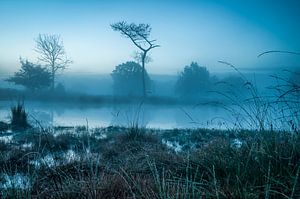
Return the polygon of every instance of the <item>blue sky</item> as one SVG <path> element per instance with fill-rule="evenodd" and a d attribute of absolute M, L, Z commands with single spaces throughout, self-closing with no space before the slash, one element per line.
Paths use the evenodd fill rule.
<path fill-rule="evenodd" d="M 299 11 L 300 1 L 294 0 L 219 0 L 215 1 L 203 0 L 183 0 L 179 1 L 173 0 L 138 0 L 104 0 L 100 1 L 92 0 L 39 0 L 0 0 L 0 73 L 10 73 L 19 69 L 19 57 L 27 58 L 36 63 L 38 54 L 34 50 L 35 44 L 34 39 L 40 34 L 58 34 L 62 36 L 67 54 L 74 62 L 66 72 L 71 73 L 110 73 L 116 65 L 131 59 L 136 48 L 129 40 L 120 36 L 120 34 L 111 30 L 110 24 L 116 22 L 124 20 L 130 22 L 152 24 L 152 37 L 157 40 L 161 47 L 153 50 L 151 54 L 153 60 L 147 67 L 149 73 L 175 74 L 192 61 L 196 61 L 200 64 L 206 66 L 210 71 L 219 72 L 229 70 L 226 66 L 221 65 L 216 61 L 221 60 L 230 62 L 243 69 L 248 69 L 257 71 L 299 66 L 299 57 L 288 55 L 272 54 L 258 59 L 257 55 L 266 50 L 279 50 L 300 51 L 300 16 Z"/>

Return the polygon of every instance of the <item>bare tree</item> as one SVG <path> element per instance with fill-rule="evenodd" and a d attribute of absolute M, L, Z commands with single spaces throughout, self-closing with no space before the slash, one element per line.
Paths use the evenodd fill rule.
<path fill-rule="evenodd" d="M 143 73 L 142 71 L 143 96 L 146 97 L 145 72 L 145 63 L 147 59 L 147 53 L 152 49 L 158 47 L 160 47 L 160 45 L 155 44 L 156 40 L 153 40 L 149 39 L 151 30 L 151 28 L 149 24 L 137 24 L 133 23 L 129 24 L 127 22 L 123 21 L 111 25 L 111 28 L 115 31 L 117 31 L 121 33 L 121 35 L 125 36 L 125 37 L 130 39 L 136 47 L 138 47 L 141 52 L 141 57 L 142 67 Z"/>
<path fill-rule="evenodd" d="M 47 67 L 49 67 L 51 74 L 51 78 L 52 82 L 51 87 L 53 91 L 55 87 L 55 79 L 56 75 L 59 70 L 64 70 L 72 61 L 68 59 L 65 52 L 63 43 L 59 35 L 48 35 L 44 34 L 42 35 L 40 34 L 36 40 L 36 46 L 35 51 L 39 53 L 40 55 L 39 60 L 46 63 Z"/>

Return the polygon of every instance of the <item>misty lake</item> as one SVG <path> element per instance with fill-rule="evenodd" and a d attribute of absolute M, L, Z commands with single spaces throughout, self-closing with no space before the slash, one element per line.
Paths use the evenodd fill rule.
<path fill-rule="evenodd" d="M 170 105 L 128 104 L 119 105 L 107 104 L 93 105 L 79 104 L 57 103 L 25 102 L 25 107 L 28 113 L 29 119 L 32 124 L 37 124 L 37 120 L 42 126 L 51 126 L 52 124 L 55 126 L 76 126 L 87 125 L 92 128 L 97 127 L 106 127 L 116 125 L 129 127 L 133 124 L 137 123 L 141 127 L 164 129 L 179 128 L 219 128 L 223 129 L 233 126 L 224 118 L 228 118 L 227 112 L 221 107 L 210 105 L 200 105 L 196 106 L 190 105 Z M 10 107 L 14 105 L 16 102 L 6 101 L 0 101 L 0 120 L 9 121 L 10 117 Z"/>

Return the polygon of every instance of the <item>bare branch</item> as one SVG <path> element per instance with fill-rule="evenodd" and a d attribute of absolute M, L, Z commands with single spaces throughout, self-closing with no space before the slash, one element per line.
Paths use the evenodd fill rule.
<path fill-rule="evenodd" d="M 72 63 L 72 61 L 68 59 L 65 52 L 63 43 L 59 35 L 48 35 L 46 34 L 42 35 L 40 34 L 36 40 L 36 46 L 35 51 L 40 55 L 38 59 L 42 62 L 44 62 L 49 68 L 51 72 L 52 78 L 52 88 L 54 88 L 54 81 L 57 71 L 66 69 L 68 65 Z"/>
<path fill-rule="evenodd" d="M 296 55 L 300 55 L 300 53 L 296 52 L 288 51 L 273 50 L 271 51 L 266 51 L 262 53 L 261 53 L 257 56 L 258 58 L 266 54 L 275 53 L 283 53 Z"/>
<path fill-rule="evenodd" d="M 150 35 L 151 31 L 151 28 L 149 24 L 138 24 L 138 25 L 133 23 L 129 24 L 123 21 L 111 25 L 111 28 L 115 31 L 117 31 L 121 33 L 121 35 L 125 36 L 125 37 L 130 39 L 134 44 L 136 46 L 141 50 L 144 52 L 160 46 L 153 43 L 156 42 L 156 40 L 149 40 Z M 147 43 L 147 47 L 146 45 Z"/>

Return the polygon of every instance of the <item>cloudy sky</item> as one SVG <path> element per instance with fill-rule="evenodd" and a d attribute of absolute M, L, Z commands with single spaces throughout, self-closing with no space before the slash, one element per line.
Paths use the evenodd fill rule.
<path fill-rule="evenodd" d="M 62 37 L 67 54 L 74 62 L 66 72 L 71 73 L 110 73 L 116 65 L 132 59 L 136 47 L 128 39 L 121 37 L 119 33 L 112 31 L 110 24 L 123 20 L 138 23 L 149 23 L 152 27 L 152 38 L 157 40 L 161 47 L 153 50 L 151 54 L 153 61 L 147 67 L 149 73 L 175 74 L 192 61 L 196 61 L 200 64 L 206 66 L 210 71 L 217 72 L 225 71 L 229 68 L 220 64 L 218 60 L 230 62 L 242 69 L 258 71 L 273 70 L 280 68 L 295 67 L 300 64 L 300 56 L 276 54 L 271 54 L 257 59 L 258 54 L 267 50 L 284 50 L 300 52 L 300 1 L 294 0 L 217 0 L 213 1 L 205 0 L 147 0 L 67 0 L 63 1 L 55 0 L 0 0 L 0 74 L 15 72 L 20 67 L 18 62 L 20 57 L 26 58 L 33 62 L 37 62 L 37 54 L 34 50 L 35 46 L 35 38 L 40 34 L 58 34 Z"/>

